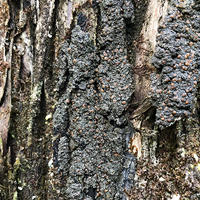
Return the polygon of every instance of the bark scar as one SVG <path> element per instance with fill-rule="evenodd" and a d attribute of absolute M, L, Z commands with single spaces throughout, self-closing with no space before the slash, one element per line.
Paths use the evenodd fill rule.
<path fill-rule="evenodd" d="M 133 111 L 134 112 L 130 115 L 130 119 L 133 119 L 137 117 L 142 115 L 143 114 L 152 107 L 152 104 L 151 99 L 152 98 L 148 97 L 144 99 L 140 105 L 139 105 L 137 109 Z"/>

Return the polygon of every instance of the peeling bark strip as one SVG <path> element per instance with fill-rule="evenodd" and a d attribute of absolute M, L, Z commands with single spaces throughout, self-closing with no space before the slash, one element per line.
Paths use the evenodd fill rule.
<path fill-rule="evenodd" d="M 6 198 L 6 194 L 5 189 L 7 189 L 3 186 L 5 177 L 6 177 L 5 172 L 5 167 L 2 165 L 6 163 L 4 159 L 4 157 L 8 151 L 8 134 L 10 122 L 11 106 L 11 66 L 12 48 L 6 48 L 5 42 L 6 44 L 7 40 L 6 38 L 7 34 L 7 26 L 10 18 L 9 13 L 10 9 L 8 4 L 7 1 L 1 1 L 0 4 L 0 36 L 1 34 L 0 41 L 0 198 Z M 12 45 L 12 40 L 10 42 Z"/>
<path fill-rule="evenodd" d="M 58 87 L 64 91 L 59 100 L 54 116 L 54 126 L 55 134 L 59 134 L 61 138 L 58 145 L 58 158 L 54 157 L 58 162 L 58 166 L 63 175 L 63 181 L 66 180 L 66 187 L 61 190 L 64 195 L 63 199 L 126 199 L 124 192 L 124 188 L 130 190 L 133 185 L 133 180 L 135 168 L 135 159 L 133 155 L 127 152 L 128 145 L 128 141 L 131 135 L 127 122 L 127 116 L 126 111 L 134 89 L 131 74 L 132 66 L 128 63 L 127 58 L 125 26 L 124 17 L 133 18 L 133 9 L 127 9 L 128 6 L 133 7 L 132 2 L 114 1 L 97 2 L 100 10 L 99 17 L 101 19 L 97 39 L 97 48 L 93 45 L 89 34 L 82 31 L 87 29 L 77 26 L 72 30 L 71 41 L 63 44 L 60 49 L 60 54 L 58 64 L 60 72 Z M 125 6 L 124 13 L 121 13 L 121 9 Z"/>

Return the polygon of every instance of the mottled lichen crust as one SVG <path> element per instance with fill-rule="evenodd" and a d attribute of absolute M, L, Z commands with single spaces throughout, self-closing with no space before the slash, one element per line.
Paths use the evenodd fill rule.
<path fill-rule="evenodd" d="M 127 122 L 127 109 L 134 90 L 131 67 L 127 60 L 125 24 L 124 17 L 134 19 L 133 12 L 133 4 L 129 1 L 111 1 L 105 0 L 97 3 L 101 18 L 100 24 L 98 28 L 101 29 L 100 33 L 97 37 L 97 48 L 90 39 L 90 35 L 82 30 L 80 26 L 77 26 L 72 30 L 71 41 L 65 43 L 61 46 L 57 65 L 60 68 L 59 79 L 57 87 L 59 98 L 54 115 L 54 133 L 61 136 L 57 144 L 55 144 L 55 162 L 62 174 L 65 185 L 62 189 L 61 194 L 64 199 L 126 199 L 124 192 L 125 187 L 128 191 L 133 184 L 133 180 L 135 168 L 135 157 L 127 152 L 128 146 L 128 141 L 131 136 L 132 131 Z M 124 9 L 124 6 L 130 6 L 131 9 Z"/>
<path fill-rule="evenodd" d="M 157 44 L 156 50 L 152 58 L 152 63 L 157 69 L 157 74 L 152 74 L 152 85 L 151 94 L 154 106 L 157 106 L 156 117 L 156 124 L 162 129 L 171 125 L 185 116 L 192 115 L 194 95 L 196 91 L 197 82 L 199 78 L 199 59 L 200 53 L 198 49 L 200 44 L 199 39 L 200 39 L 199 30 L 200 15 L 199 11 L 195 10 L 195 4 L 191 1 L 183 2 L 173 1 L 168 10 L 168 13 L 162 26 L 159 27 L 159 33 L 157 37 Z"/>

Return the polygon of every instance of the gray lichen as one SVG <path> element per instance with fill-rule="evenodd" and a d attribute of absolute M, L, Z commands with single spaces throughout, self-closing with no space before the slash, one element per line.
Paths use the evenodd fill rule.
<path fill-rule="evenodd" d="M 61 189 L 66 199 L 126 199 L 124 192 L 124 188 L 130 190 L 133 183 L 135 168 L 135 157 L 127 152 L 126 140 L 130 133 L 127 121 L 127 109 L 134 90 L 133 80 L 131 76 L 132 68 L 127 59 L 125 24 L 124 18 L 129 18 L 134 19 L 133 10 L 133 4 L 129 1 L 110 1 L 106 0 L 101 2 L 96 1 L 99 7 L 101 19 L 99 27 L 100 33 L 97 37 L 97 47 L 94 46 L 94 42 L 90 41 L 90 36 L 86 29 L 77 26 L 72 30 L 71 41 L 65 43 L 61 46 L 57 65 L 60 69 L 57 89 L 59 100 L 54 115 L 54 133 L 62 136 L 58 142 L 57 148 L 57 158 L 59 170 L 66 176 L 66 187 Z"/>
<path fill-rule="evenodd" d="M 196 24 L 199 24 L 199 12 L 191 7 L 191 2 L 185 3 L 184 4 L 176 2 L 169 8 L 164 24 L 159 27 L 159 33 L 157 37 L 157 44 L 156 50 L 152 58 L 152 63 L 157 69 L 157 74 L 152 74 L 152 84 L 151 95 L 153 100 L 153 104 L 157 107 L 156 116 L 156 124 L 162 129 L 171 125 L 182 118 L 191 115 L 194 106 L 193 101 L 195 96 L 197 84 L 199 77 L 199 59 L 200 53 L 198 49 L 200 44 L 199 40 L 200 36 L 198 32 L 199 28 Z"/>

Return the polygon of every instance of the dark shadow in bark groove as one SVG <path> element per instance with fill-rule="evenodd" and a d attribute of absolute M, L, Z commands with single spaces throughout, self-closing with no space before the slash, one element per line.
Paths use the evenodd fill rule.
<path fill-rule="evenodd" d="M 5 85 L 4 89 L 5 87 L 3 95 L 0 102 L 0 107 L 2 107 L 4 103 L 7 104 L 8 102 L 5 103 L 6 99 L 6 95 L 8 90 L 8 85 L 9 77 L 10 69 L 7 69 L 7 75 L 5 75 L 6 77 L 6 81 Z"/>
<path fill-rule="evenodd" d="M 149 0 L 147 1 L 142 1 L 140 0 L 138 3 L 136 0 L 132 0 L 132 2 L 134 6 L 134 17 L 135 15 L 134 21 L 135 22 L 131 23 L 130 19 L 123 19 L 125 20 L 126 28 L 126 33 L 127 51 L 128 61 L 136 66 L 135 62 L 136 54 L 136 49 L 133 43 L 133 41 L 136 41 L 140 36 L 141 31 L 143 27 L 142 24 L 143 24 L 145 20 L 145 16 L 147 11 Z"/>
<path fill-rule="evenodd" d="M 23 0 L 23 10 L 25 11 L 30 8 L 31 4 L 31 0 Z"/>
<path fill-rule="evenodd" d="M 44 83 L 43 83 L 41 94 L 39 102 L 40 113 L 38 113 L 38 114 L 35 118 L 33 124 L 33 132 L 37 137 L 41 138 L 42 136 L 42 134 L 45 129 L 45 124 L 46 108 L 46 99 L 44 87 Z"/>
<path fill-rule="evenodd" d="M 88 192 L 88 196 L 89 196 L 93 199 L 91 200 L 95 200 L 95 197 L 97 193 L 96 189 L 97 190 L 98 189 L 90 187 L 88 190 L 89 190 Z"/>
<path fill-rule="evenodd" d="M 176 133 L 176 129 L 177 125 L 175 124 L 163 130 L 160 130 L 158 134 L 157 142 L 156 157 L 165 157 L 167 152 L 167 154 L 168 158 L 172 158 L 178 146 L 178 143 Z"/>
<path fill-rule="evenodd" d="M 198 82 L 197 85 L 197 90 L 196 94 L 197 98 L 197 113 L 199 121 L 200 119 L 200 82 Z"/>
<path fill-rule="evenodd" d="M 10 16 L 11 16 L 10 20 L 10 24 L 11 26 L 9 27 L 16 28 L 16 21 L 18 21 L 14 18 L 19 16 L 18 13 L 20 10 L 20 1 L 16 0 L 8 0 L 8 5 L 9 5 L 11 9 L 10 10 Z"/>
<path fill-rule="evenodd" d="M 97 43 L 98 33 L 99 35 L 101 28 L 101 23 L 102 19 L 100 10 L 100 6 L 99 5 L 96 1 L 97 0 L 93 0 L 93 4 L 92 2 L 93 6 L 93 7 L 96 13 L 97 17 L 97 21 L 96 34 L 97 34 L 96 41 L 96 45 Z"/>
<path fill-rule="evenodd" d="M 88 19 L 82 12 L 80 12 L 77 17 L 77 25 L 79 25 L 80 26 L 82 31 L 87 32 L 89 20 Z"/>
<path fill-rule="evenodd" d="M 10 146 L 10 153 L 9 157 L 10 155 L 10 159 L 9 163 L 13 166 L 14 163 L 16 159 L 17 149 L 16 141 L 15 140 L 12 136 L 10 132 L 8 132 L 7 145 L 7 152 Z"/>

